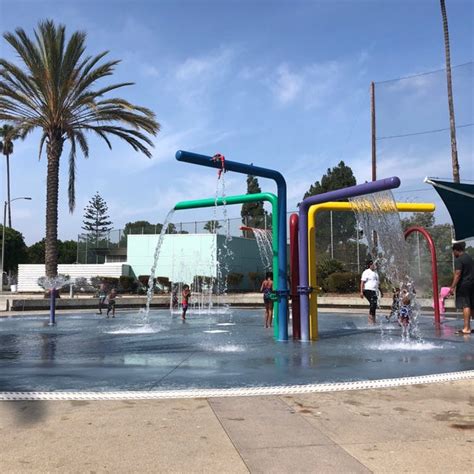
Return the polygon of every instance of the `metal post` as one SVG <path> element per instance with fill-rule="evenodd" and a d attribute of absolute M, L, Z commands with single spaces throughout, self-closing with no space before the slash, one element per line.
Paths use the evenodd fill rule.
<path fill-rule="evenodd" d="M 376 124 L 375 101 L 375 84 L 372 80 L 370 87 L 371 107 L 371 140 L 372 148 L 371 152 L 372 160 L 372 181 L 375 181 L 377 179 L 376 166 Z"/>
<path fill-rule="evenodd" d="M 4 264 L 5 246 L 5 235 L 6 217 L 6 213 L 7 203 L 5 200 L 4 205 L 3 221 L 2 234 L 2 240 L 1 261 L 1 277 L 0 291 L 3 291 L 3 280 L 4 268 L 5 268 Z"/>
<path fill-rule="evenodd" d="M 360 256 L 359 239 L 359 234 L 360 234 L 359 230 L 359 226 L 357 224 L 356 229 L 356 241 L 357 259 L 357 273 L 360 273 Z"/>
<path fill-rule="evenodd" d="M 50 313 L 49 326 L 53 326 L 56 324 L 55 317 L 55 309 L 56 291 L 56 287 L 55 289 L 54 287 L 50 289 Z"/>
<path fill-rule="evenodd" d="M 330 211 L 330 243 L 331 255 L 331 259 L 334 259 L 334 250 L 333 231 L 333 213 L 334 212 Z"/>
<path fill-rule="evenodd" d="M 420 244 L 419 233 L 416 234 L 417 240 L 417 249 L 418 267 L 418 271 L 420 277 L 421 275 L 421 263 L 420 248 Z"/>

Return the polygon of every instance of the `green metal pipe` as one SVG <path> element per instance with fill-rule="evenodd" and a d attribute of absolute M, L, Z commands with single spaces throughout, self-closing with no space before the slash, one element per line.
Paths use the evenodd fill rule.
<path fill-rule="evenodd" d="M 266 201 L 270 203 L 272 207 L 272 238 L 273 260 L 273 281 L 277 291 L 279 289 L 278 284 L 279 267 L 278 260 L 278 198 L 274 193 L 260 193 L 240 195 L 222 197 L 218 198 L 212 198 L 184 201 L 179 202 L 175 205 L 174 210 L 186 210 L 200 208 L 228 205 L 242 204 L 244 203 Z M 277 340 L 279 336 L 278 318 L 279 305 L 276 303 L 274 313 L 274 336 Z"/>

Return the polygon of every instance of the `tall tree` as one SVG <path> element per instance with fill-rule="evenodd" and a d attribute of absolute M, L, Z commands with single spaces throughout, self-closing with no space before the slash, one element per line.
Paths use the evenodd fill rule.
<path fill-rule="evenodd" d="M 342 161 L 338 165 L 330 169 L 328 168 L 326 174 L 322 176 L 321 181 L 316 181 L 303 196 L 303 199 L 315 195 L 355 185 L 356 181 L 352 169 Z M 332 216 L 332 226 L 334 241 L 334 247 L 338 253 L 333 256 L 344 262 L 347 254 L 347 249 L 348 241 L 355 236 L 355 230 L 356 220 L 353 213 L 345 212 L 334 212 Z M 316 229 L 316 245 L 319 253 L 323 252 L 327 252 L 330 247 L 331 225 L 331 214 L 327 211 L 323 211 L 318 213 Z"/>
<path fill-rule="evenodd" d="M 96 243 L 108 233 L 112 228 L 108 213 L 108 207 L 104 199 L 96 192 L 89 202 L 88 206 L 85 207 L 84 212 L 85 210 L 82 229 L 94 236 Z"/>
<path fill-rule="evenodd" d="M 242 221 L 243 225 L 255 228 L 265 228 L 265 222 L 267 222 L 267 227 L 270 226 L 271 219 L 268 218 L 268 214 L 265 210 L 263 201 L 247 203 L 242 204 L 241 213 Z M 254 194 L 262 192 L 257 178 L 251 175 L 247 175 L 247 194 Z M 244 236 L 250 237 L 252 235 L 247 235 L 249 231 L 243 231 Z"/>
<path fill-rule="evenodd" d="M 11 217 L 11 205 L 10 182 L 10 165 L 9 158 L 12 153 L 13 155 L 14 148 L 13 141 L 19 138 L 18 132 L 12 125 L 5 124 L 0 130 L 0 152 L 5 156 L 6 160 L 6 172 L 7 174 L 6 178 L 7 186 L 7 205 L 8 221 L 8 225 L 11 229 L 12 224 Z"/>
<path fill-rule="evenodd" d="M 453 178 L 454 182 L 459 183 L 460 181 L 459 166 L 457 148 L 456 132 L 454 108 L 453 94 L 452 87 L 451 68 L 450 47 L 448 26 L 447 13 L 446 14 L 445 0 L 440 0 L 444 38 L 447 85 L 448 105 L 449 111 L 451 144 L 452 166 Z"/>
<path fill-rule="evenodd" d="M 76 263 L 77 259 L 77 241 L 69 240 L 64 241 L 58 240 L 58 264 L 69 264 Z M 45 238 L 28 247 L 28 263 L 35 264 L 45 264 Z"/>
<path fill-rule="evenodd" d="M 159 129 L 154 113 L 147 108 L 134 105 L 121 98 L 104 98 L 106 93 L 134 83 L 120 83 L 98 87 L 98 81 L 112 75 L 119 60 L 102 62 L 107 52 L 94 56 L 85 56 L 86 36 L 85 32 L 74 32 L 67 40 L 65 27 L 49 20 L 40 22 L 32 40 L 22 28 L 17 28 L 14 33 L 5 32 L 4 37 L 13 48 L 22 62 L 21 66 L 0 58 L 0 120 L 5 120 L 18 128 L 21 135 L 25 136 L 37 128 L 41 131 L 39 156 L 46 143 L 47 167 L 46 214 L 46 238 L 45 253 L 46 275 L 52 277 L 57 275 L 58 251 L 58 213 L 59 167 L 65 142 L 70 142 L 69 163 L 69 179 L 68 192 L 70 213 L 75 209 L 75 175 L 76 151 L 78 146 L 85 157 L 89 157 L 89 147 L 85 132 L 96 134 L 111 148 L 110 135 L 115 136 L 125 141 L 136 151 L 151 157 L 150 147 L 154 146 L 149 135 L 156 135 Z"/>
<path fill-rule="evenodd" d="M 216 233 L 218 229 L 220 229 L 222 226 L 219 222 L 218 220 L 210 220 L 204 225 L 203 229 L 209 232 L 210 233 Z"/>
<path fill-rule="evenodd" d="M 28 262 L 28 249 L 26 245 L 22 234 L 14 229 L 6 227 L 5 230 L 5 240 L 4 247 L 5 261 L 3 267 L 4 271 L 9 273 L 16 272 L 19 264 Z M 0 225 L 0 238 L 2 234 L 2 225 Z"/>

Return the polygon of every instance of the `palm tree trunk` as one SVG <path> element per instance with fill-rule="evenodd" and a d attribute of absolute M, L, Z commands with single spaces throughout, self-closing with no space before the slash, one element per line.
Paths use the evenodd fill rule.
<path fill-rule="evenodd" d="M 7 198 L 8 218 L 8 225 L 10 229 L 12 227 L 11 218 L 11 205 L 10 184 L 10 176 L 9 157 L 9 153 L 7 153 L 6 156 L 6 161 L 7 181 Z"/>
<path fill-rule="evenodd" d="M 47 171 L 47 185 L 46 208 L 46 227 L 45 254 L 46 276 L 50 278 L 57 276 L 58 254 L 58 245 L 57 241 L 58 229 L 58 214 L 59 180 L 59 170 L 60 158 L 63 146 L 63 140 L 60 133 L 55 133 L 50 135 L 47 146 L 47 156 L 48 160 Z"/>
<path fill-rule="evenodd" d="M 449 39 L 448 24 L 445 4 L 445 0 L 440 0 L 441 11 L 443 24 L 446 65 L 447 83 L 448 101 L 450 124 L 451 147 L 453 180 L 458 183 L 460 182 L 459 167 L 457 148 L 456 133 L 453 98 L 451 72 L 450 49 Z"/>

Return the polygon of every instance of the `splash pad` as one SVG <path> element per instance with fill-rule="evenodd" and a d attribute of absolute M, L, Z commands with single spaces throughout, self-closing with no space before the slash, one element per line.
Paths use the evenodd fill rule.
<path fill-rule="evenodd" d="M 455 322 L 446 320 L 441 326 L 433 327 L 432 318 L 423 316 L 418 319 L 423 339 L 402 342 L 398 326 L 387 324 L 383 327 L 367 327 L 366 316 L 361 314 L 320 314 L 319 339 L 316 344 L 300 344 L 310 339 L 309 301 L 312 288 L 308 283 L 308 208 L 329 200 L 346 198 L 398 187 L 399 179 L 394 177 L 312 197 L 302 203 L 296 226 L 299 231 L 299 248 L 295 254 L 299 259 L 300 280 L 291 296 L 303 302 L 298 340 L 288 342 L 288 295 L 286 268 L 286 182 L 278 171 L 226 161 L 226 170 L 274 179 L 278 189 L 278 204 L 273 211 L 273 259 L 279 313 L 276 340 L 288 343 L 283 344 L 275 342 L 262 327 L 263 309 L 245 310 L 231 309 L 225 314 L 205 314 L 188 320 L 184 325 L 168 311 L 147 311 L 145 320 L 140 322 L 134 313 L 122 311 L 114 321 L 104 321 L 92 315 L 72 315 L 62 318 L 60 328 L 43 326 L 40 317 L 6 318 L 0 321 L 0 338 L 3 344 L 0 350 L 0 399 L 66 398 L 87 399 L 128 398 L 163 398 L 179 396 L 211 396 L 268 394 L 351 389 L 470 378 L 474 376 L 474 362 L 469 337 L 454 336 Z M 222 170 L 223 160 L 219 163 L 211 157 L 182 151 L 177 153 L 178 160 Z M 217 195 L 209 205 L 219 205 Z M 223 206 L 233 197 L 222 197 Z M 256 195 L 246 195 L 248 199 L 255 199 Z"/>
<path fill-rule="evenodd" d="M 44 317 L 26 316 L 0 319 L 0 399 L 35 397 L 30 392 L 49 392 L 39 396 L 53 398 L 88 397 L 93 391 L 96 398 L 106 399 L 112 395 L 125 397 L 132 390 L 137 398 L 199 396 L 212 391 L 236 394 L 256 394 L 315 391 L 323 384 L 327 390 L 336 390 L 369 387 L 383 379 L 393 386 L 400 379 L 414 377 L 410 383 L 420 382 L 420 377 L 428 377 L 432 380 L 447 380 L 451 377 L 465 378 L 474 376 L 474 362 L 469 341 L 454 335 L 455 321 L 448 320 L 437 335 L 430 317 L 422 316 L 420 324 L 425 337 L 423 343 L 401 345 L 398 328 L 386 329 L 382 338 L 378 328 L 368 327 L 365 315 L 350 315 L 320 312 L 320 338 L 316 344 L 304 344 L 294 341 L 283 344 L 274 341 L 262 327 L 262 310 L 232 310 L 232 315 L 202 315 L 182 324 L 179 317 L 170 317 L 168 311 L 149 311 L 149 325 L 144 327 L 137 324 L 136 313 L 118 311 L 115 320 L 104 320 L 93 314 L 58 315 L 59 323 L 56 327 L 43 326 Z"/>

